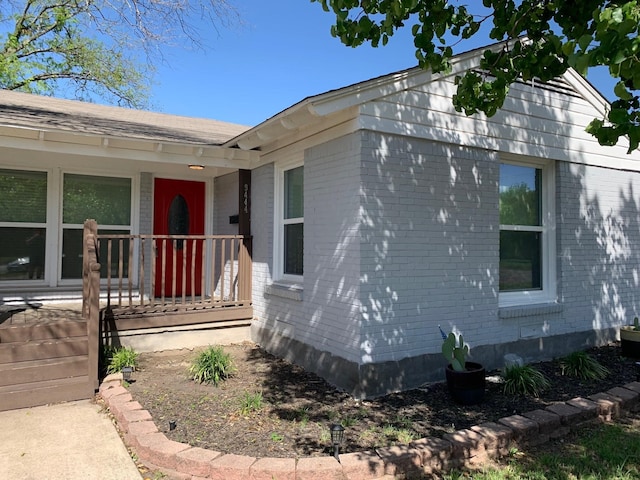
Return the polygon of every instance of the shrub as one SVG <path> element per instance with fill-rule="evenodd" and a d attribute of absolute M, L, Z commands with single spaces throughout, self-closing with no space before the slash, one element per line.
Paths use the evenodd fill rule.
<path fill-rule="evenodd" d="M 609 370 L 601 364 L 589 354 L 583 351 L 577 351 L 561 359 L 561 366 L 563 374 L 579 378 L 585 380 L 600 380 L 604 378 L 609 374 Z"/>
<path fill-rule="evenodd" d="M 233 364 L 230 354 L 226 353 L 221 346 L 211 346 L 199 353 L 189 369 L 190 378 L 200 383 L 210 383 L 216 386 L 221 382 L 232 376 L 235 370 Z"/>
<path fill-rule="evenodd" d="M 529 365 L 518 365 L 516 364 L 505 368 L 503 373 L 504 381 L 504 392 L 507 394 L 521 394 L 539 396 L 542 392 L 550 387 L 550 383 L 543 373 Z"/>
<path fill-rule="evenodd" d="M 104 351 L 107 367 L 107 373 L 110 374 L 120 372 L 123 367 L 129 366 L 135 368 L 137 367 L 138 361 L 139 353 L 135 352 L 133 348 L 127 347 L 119 347 L 115 348 L 111 347 L 105 347 Z"/>

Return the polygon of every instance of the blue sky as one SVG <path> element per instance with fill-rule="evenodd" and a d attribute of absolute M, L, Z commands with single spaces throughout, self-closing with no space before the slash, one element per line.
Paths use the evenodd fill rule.
<path fill-rule="evenodd" d="M 169 65 L 160 67 L 151 94 L 151 109 L 167 113 L 208 118 L 254 126 L 304 98 L 416 65 L 410 27 L 395 35 L 386 47 L 373 48 L 368 45 L 352 48 L 346 47 L 329 34 L 334 15 L 322 11 L 320 4 L 304 0 L 280 0 L 274 3 L 261 0 L 236 0 L 234 3 L 239 12 L 242 23 L 226 28 L 221 27 L 207 35 L 209 48 L 205 51 L 193 51 L 177 48 L 166 52 Z M 606 72 L 589 77 L 593 84 L 606 96 L 612 88 Z M 461 52 L 490 43 L 490 38 L 479 38 L 462 45 Z"/>

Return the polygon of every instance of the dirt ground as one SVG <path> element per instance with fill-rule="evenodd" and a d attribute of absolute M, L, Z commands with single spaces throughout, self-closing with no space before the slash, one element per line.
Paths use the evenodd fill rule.
<path fill-rule="evenodd" d="M 438 383 L 368 401 L 358 401 L 334 388 L 319 377 L 265 352 L 256 345 L 246 343 L 223 347 L 233 357 L 236 373 L 217 387 L 196 383 L 188 378 L 188 368 L 198 352 L 186 350 L 141 354 L 139 366 L 129 387 L 134 399 L 150 412 L 158 428 L 173 440 L 216 451 L 259 457 L 282 457 L 323 456 L 330 453 L 329 427 L 333 422 L 345 425 L 345 440 L 340 452 L 348 453 L 389 445 L 405 443 L 427 436 L 440 437 L 446 433 L 503 417 L 544 407 L 549 404 L 599 392 L 637 380 L 635 362 L 621 357 L 619 343 L 588 351 L 611 372 L 604 381 L 583 381 L 563 375 L 559 361 L 539 363 L 535 365 L 551 381 L 551 388 L 539 398 L 505 395 L 499 380 L 499 372 L 491 372 L 484 403 L 473 406 L 461 406 L 452 402 L 444 383 Z M 175 428 L 170 430 L 170 422 L 175 422 Z"/>

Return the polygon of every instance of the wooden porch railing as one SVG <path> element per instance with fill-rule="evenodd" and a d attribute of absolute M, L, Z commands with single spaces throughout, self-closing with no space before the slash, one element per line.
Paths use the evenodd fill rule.
<path fill-rule="evenodd" d="M 97 234 L 96 239 L 102 262 L 100 286 L 106 294 L 107 309 L 121 311 L 126 310 L 145 313 L 151 311 L 191 309 L 209 305 L 246 305 L 251 303 L 251 279 L 252 265 L 250 253 L 250 238 L 238 235 L 137 235 Z"/>

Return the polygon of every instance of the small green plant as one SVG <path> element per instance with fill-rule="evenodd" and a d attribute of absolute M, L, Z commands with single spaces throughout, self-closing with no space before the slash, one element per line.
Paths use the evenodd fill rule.
<path fill-rule="evenodd" d="M 233 364 L 230 354 L 226 353 L 221 346 L 210 346 L 199 354 L 195 359 L 189 369 L 190 378 L 200 383 L 209 383 L 216 386 L 221 382 L 232 376 L 235 370 Z"/>
<path fill-rule="evenodd" d="M 116 373 L 121 371 L 123 367 L 133 367 L 134 371 L 137 366 L 139 354 L 129 347 L 122 347 L 114 348 L 105 349 L 107 369 L 108 374 Z"/>
<path fill-rule="evenodd" d="M 382 432 L 384 436 L 394 439 L 396 438 L 397 430 L 393 425 L 387 424 L 382 428 Z"/>
<path fill-rule="evenodd" d="M 330 423 L 335 423 L 339 420 L 340 416 L 338 411 L 332 409 L 328 411 L 327 411 L 326 415 Z"/>
<path fill-rule="evenodd" d="M 393 423 L 401 428 L 406 429 L 411 429 L 413 425 L 413 424 L 412 420 L 408 417 L 401 414 L 396 414 L 394 417 Z"/>
<path fill-rule="evenodd" d="M 503 373 L 504 381 L 504 392 L 507 394 L 529 394 L 538 397 L 544 391 L 550 388 L 550 383 L 543 373 L 529 365 L 521 365 L 515 364 L 505 368 Z"/>
<path fill-rule="evenodd" d="M 263 397 L 261 392 L 251 393 L 245 392 L 241 404 L 240 411 L 242 415 L 248 415 L 249 413 L 261 410 L 263 407 Z"/>
<path fill-rule="evenodd" d="M 400 443 L 407 444 L 415 439 L 415 435 L 413 431 L 409 429 L 405 428 L 399 428 L 393 425 L 387 424 L 382 429 L 382 433 L 388 440 L 392 441 L 396 441 Z"/>
<path fill-rule="evenodd" d="M 398 429 L 397 432 L 396 437 L 398 441 L 402 444 L 408 444 L 413 441 L 416 437 L 415 433 L 412 431 L 408 429 Z"/>
<path fill-rule="evenodd" d="M 458 338 L 454 333 L 449 333 L 448 336 L 440 329 L 441 334 L 443 338 L 442 353 L 447 361 L 451 364 L 452 368 L 457 371 L 465 371 L 466 359 L 469 353 L 469 347 L 464 342 L 462 334 L 460 334 Z"/>
<path fill-rule="evenodd" d="M 320 443 L 323 444 L 329 443 L 331 436 L 329 430 L 325 428 L 320 428 Z"/>
<path fill-rule="evenodd" d="M 358 424 L 359 419 L 355 416 L 346 416 L 344 417 L 343 417 L 340 423 L 344 428 L 352 427 L 357 424 Z"/>
<path fill-rule="evenodd" d="M 294 412 L 294 419 L 299 422 L 300 422 L 301 426 L 305 427 L 310 418 L 309 412 L 309 408 L 308 406 L 304 406 L 299 408 Z"/>
<path fill-rule="evenodd" d="M 586 380 L 600 380 L 604 378 L 609 374 L 609 370 L 586 352 L 582 351 L 576 351 L 565 357 L 560 362 L 563 374 L 564 374 Z"/>
<path fill-rule="evenodd" d="M 283 435 L 279 434 L 275 432 L 272 432 L 270 437 L 273 442 L 282 442 L 284 438 Z"/>

